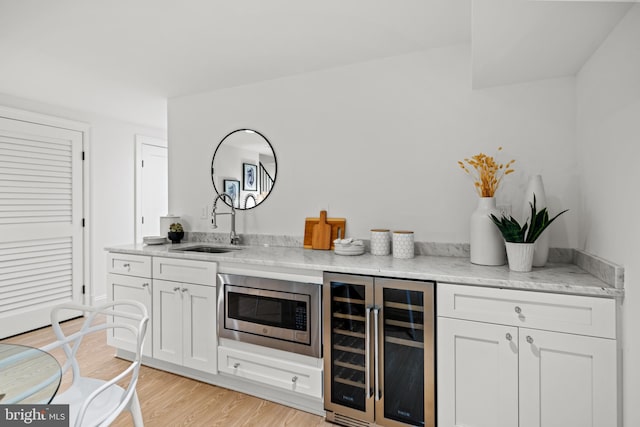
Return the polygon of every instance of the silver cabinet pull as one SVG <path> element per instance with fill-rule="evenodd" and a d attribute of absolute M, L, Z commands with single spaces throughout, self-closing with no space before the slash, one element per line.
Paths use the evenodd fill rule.
<path fill-rule="evenodd" d="M 142 284 L 142 287 L 149 287 L 149 283 L 146 282 Z"/>
<path fill-rule="evenodd" d="M 365 387 L 366 391 L 367 399 L 371 397 L 370 376 L 370 326 L 369 322 L 370 322 L 371 307 L 367 306 L 365 310 L 365 373 Z"/>
<path fill-rule="evenodd" d="M 531 336 L 527 336 L 526 339 L 526 341 L 530 344 L 531 344 L 535 341 L 534 340 Z"/>
<path fill-rule="evenodd" d="M 512 339 L 512 335 L 510 333 L 506 333 L 506 339 L 509 341 L 513 340 Z"/>
<path fill-rule="evenodd" d="M 291 380 L 293 384 L 294 383 L 295 384 L 297 382 L 298 378 L 297 376 L 293 376 Z"/>
<path fill-rule="evenodd" d="M 183 293 L 188 291 L 188 288 L 184 287 L 180 290 L 183 292 Z"/>
<path fill-rule="evenodd" d="M 180 287 L 175 287 L 174 286 L 173 291 L 176 292 L 180 291 Z"/>
<path fill-rule="evenodd" d="M 378 340 L 379 322 L 378 316 L 380 310 L 378 306 L 374 306 L 373 310 L 374 322 L 374 358 L 375 356 L 374 365 L 374 371 L 375 395 L 375 400 L 378 401 L 381 399 L 379 387 L 379 359 L 379 344 Z"/>
<path fill-rule="evenodd" d="M 129 268 L 130 266 L 130 264 L 128 263 L 124 263 L 123 266 L 123 268 Z"/>
<path fill-rule="evenodd" d="M 240 364 L 241 363 L 237 362 L 233 364 L 233 368 L 235 369 L 239 368 Z"/>
<path fill-rule="evenodd" d="M 517 306 L 515 307 L 515 311 L 517 314 L 521 314 L 522 310 L 519 306 Z"/>

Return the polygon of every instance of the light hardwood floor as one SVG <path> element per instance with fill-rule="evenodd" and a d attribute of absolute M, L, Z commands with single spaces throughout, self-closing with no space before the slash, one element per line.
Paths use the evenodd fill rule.
<path fill-rule="evenodd" d="M 191 426 L 290 426 L 294 427 L 321 426 L 336 426 L 327 422 L 321 417 L 247 395 L 144 366 L 141 369 L 137 390 L 146 427 Z M 106 335 L 102 333 L 84 341 L 79 357 L 83 376 L 107 379 L 114 376 L 125 368 L 128 362 L 114 357 L 114 349 L 106 345 Z M 2 341 L 39 347 L 51 342 L 55 339 L 52 329 L 48 327 L 6 339 Z M 132 426 L 132 421 L 129 413 L 123 413 L 112 425 L 116 427 Z M 65 332 L 78 330 L 82 319 L 75 319 L 64 323 Z M 60 391 L 64 389 L 71 380 L 69 373 L 63 379 Z M 62 351 L 52 352 L 59 360 L 63 360 Z"/>

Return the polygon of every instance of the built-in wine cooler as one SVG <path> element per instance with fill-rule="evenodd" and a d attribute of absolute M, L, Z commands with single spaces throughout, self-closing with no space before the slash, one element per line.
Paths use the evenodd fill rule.
<path fill-rule="evenodd" d="M 325 409 L 328 421 L 349 426 L 364 426 L 374 423 L 385 426 L 402 426 L 409 425 L 433 427 L 435 423 L 434 344 L 434 283 L 330 273 L 324 273 L 324 314 Z"/>

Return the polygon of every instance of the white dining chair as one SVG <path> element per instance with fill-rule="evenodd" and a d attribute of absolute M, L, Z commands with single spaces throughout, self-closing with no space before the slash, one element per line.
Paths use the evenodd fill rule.
<path fill-rule="evenodd" d="M 141 361 L 141 353 L 149 317 L 145 306 L 137 301 L 121 300 L 98 306 L 90 306 L 75 304 L 64 304 L 54 307 L 51 313 L 52 328 L 58 340 L 40 349 L 50 351 L 62 346 L 66 359 L 62 367 L 62 375 L 72 369 L 72 384 L 52 400 L 51 404 L 69 404 L 69 425 L 77 427 L 110 425 L 120 413 L 126 410 L 130 412 L 136 427 L 143 427 L 143 419 L 136 389 Z M 104 380 L 82 376 L 76 355 L 85 336 L 101 331 L 114 329 L 128 331 L 136 337 L 137 343 L 135 359 L 121 373 L 109 380 Z M 85 315 L 85 319 L 80 330 L 66 336 L 60 325 L 60 312 L 69 313 L 69 309 L 78 312 L 79 316 Z M 125 389 L 116 383 L 120 381 L 129 381 Z M 108 318 L 106 322 L 97 315 L 104 315 Z"/>

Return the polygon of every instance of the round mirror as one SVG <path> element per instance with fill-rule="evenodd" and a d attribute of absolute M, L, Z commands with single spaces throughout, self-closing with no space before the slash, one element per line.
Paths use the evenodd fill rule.
<path fill-rule="evenodd" d="M 277 170 L 276 158 L 272 146 L 265 136 L 255 130 L 245 129 L 239 129 L 230 133 L 223 138 L 217 147 L 212 160 L 211 171 L 212 180 L 215 191 L 219 194 L 223 192 L 232 197 L 234 209 L 250 209 L 262 203 L 269 195 L 275 182 Z M 231 202 L 226 196 L 221 199 L 229 206 Z"/>

